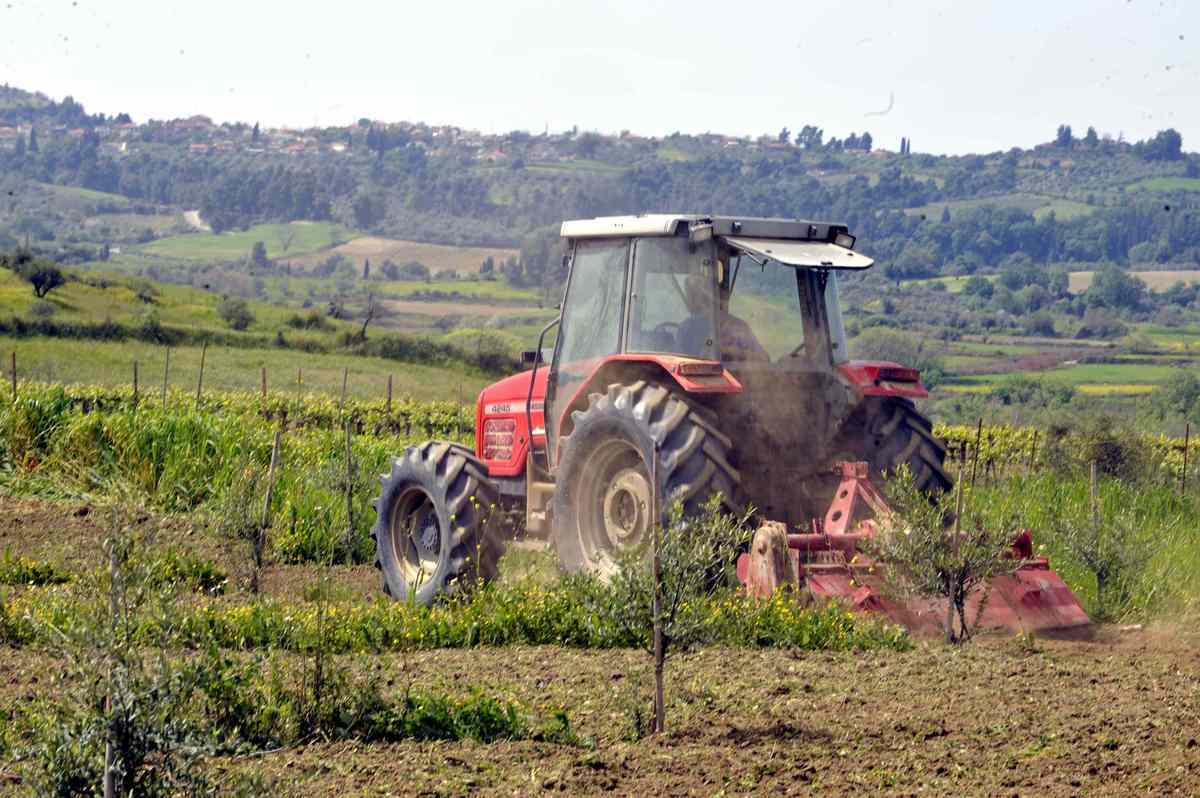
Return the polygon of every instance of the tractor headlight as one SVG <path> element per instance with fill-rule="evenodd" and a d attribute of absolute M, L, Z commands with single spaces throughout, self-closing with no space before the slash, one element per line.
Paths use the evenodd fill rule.
<path fill-rule="evenodd" d="M 854 236 L 847 233 L 838 233 L 835 237 L 834 243 L 839 246 L 849 249 L 853 249 L 856 239 Z"/>
<path fill-rule="evenodd" d="M 483 430 L 483 445 L 482 456 L 484 460 L 496 460 L 506 462 L 512 461 L 516 427 L 516 421 L 512 419 L 491 419 L 484 422 Z"/>

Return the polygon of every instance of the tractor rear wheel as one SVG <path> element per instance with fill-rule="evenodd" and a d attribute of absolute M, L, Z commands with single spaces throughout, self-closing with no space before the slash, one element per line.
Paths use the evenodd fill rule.
<path fill-rule="evenodd" d="M 377 519 L 371 534 L 376 543 L 376 566 L 382 571 L 384 592 L 392 597 L 428 606 L 440 595 L 459 592 L 477 580 L 493 579 L 503 547 L 491 524 L 497 492 L 488 479 L 486 468 L 469 449 L 454 443 L 433 441 L 408 448 L 401 457 L 392 459 L 391 473 L 381 476 L 382 490 L 376 503 Z"/>
<path fill-rule="evenodd" d="M 918 488 L 934 497 L 952 487 L 952 481 L 944 469 L 945 447 L 932 433 L 932 424 L 908 399 L 890 398 L 867 398 L 845 423 L 833 448 L 834 461 L 858 460 L 869 462 L 872 479 L 881 484 L 884 477 L 892 473 L 901 465 L 907 464 Z"/>
<path fill-rule="evenodd" d="M 696 513 L 712 494 L 720 493 L 726 509 L 736 509 L 741 475 L 728 461 L 733 442 L 716 427 L 716 414 L 655 383 L 642 380 L 631 384 L 611 383 L 606 392 L 590 394 L 587 407 L 573 412 L 571 433 L 561 440 L 560 464 L 553 501 L 553 538 L 562 567 L 569 572 L 586 571 L 605 577 L 613 575 L 616 552 L 646 544 L 654 521 L 652 508 L 658 505 L 660 518 L 675 499 L 683 502 L 685 513 Z M 655 441 L 659 441 L 657 472 L 657 502 L 649 468 L 655 453 Z"/>

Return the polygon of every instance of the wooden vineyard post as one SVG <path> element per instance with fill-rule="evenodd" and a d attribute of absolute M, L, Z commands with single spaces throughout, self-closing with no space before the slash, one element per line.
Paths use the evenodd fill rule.
<path fill-rule="evenodd" d="M 161 402 L 164 409 L 166 405 L 170 358 L 170 349 L 169 346 L 166 350 L 166 354 L 161 395 Z"/>
<path fill-rule="evenodd" d="M 297 390 L 298 397 L 301 391 L 302 381 L 302 368 L 297 368 L 297 380 L 296 382 Z"/>
<path fill-rule="evenodd" d="M 347 562 L 353 562 L 354 552 L 353 492 L 353 464 L 351 440 L 351 422 L 348 417 L 345 421 L 346 480 L 346 494 L 347 526 L 345 546 Z"/>
<path fill-rule="evenodd" d="M 204 371 L 205 367 L 207 346 L 207 341 L 202 346 L 202 350 L 196 396 L 197 407 L 201 401 Z"/>
<path fill-rule="evenodd" d="M 654 673 L 655 682 L 654 703 L 654 733 L 661 733 L 665 731 L 664 677 L 664 632 L 662 624 L 661 565 L 661 519 L 658 514 L 658 492 L 657 467 L 659 456 L 659 444 L 657 439 L 654 443 L 651 467 L 651 512 L 650 521 L 652 528 L 652 574 L 653 586 L 652 609 Z"/>
<path fill-rule="evenodd" d="M 270 509 L 273 497 L 276 473 L 279 460 L 281 437 L 281 429 L 275 429 L 273 444 L 268 474 L 262 521 L 253 542 L 254 569 L 251 578 L 251 592 L 255 594 L 259 593 L 259 579 L 266 542 L 267 531 L 270 526 Z"/>
<path fill-rule="evenodd" d="M 981 443 L 982 425 L 982 418 L 979 418 L 975 439 L 970 482 L 970 486 L 974 486 L 978 467 Z"/>
<path fill-rule="evenodd" d="M 1027 470 L 1031 472 L 1035 470 L 1037 451 L 1038 438 L 1039 430 L 1035 427 L 1033 437 Z"/>
<path fill-rule="evenodd" d="M 261 398 L 265 401 L 267 397 L 267 370 L 264 365 L 261 369 Z"/>
<path fill-rule="evenodd" d="M 348 367 L 344 368 L 339 407 L 339 414 L 343 414 L 345 411 L 345 405 L 347 396 L 348 376 Z"/>
<path fill-rule="evenodd" d="M 117 543 L 115 539 L 110 543 L 109 572 L 110 576 L 109 599 L 110 624 L 114 637 L 118 627 L 118 592 L 120 575 L 118 565 Z M 109 721 L 106 733 L 105 764 L 103 775 L 103 798 L 115 798 L 115 781 L 116 773 L 113 737 L 113 723 Z M 112 653 L 108 663 L 108 693 L 105 697 L 105 708 L 107 712 L 112 712 L 113 670 Z M 113 515 L 114 534 L 118 524 L 116 516 L 117 512 L 114 508 Z M 116 645 L 115 638 L 110 644 Z"/>
<path fill-rule="evenodd" d="M 139 382 L 138 361 L 134 360 L 133 363 L 133 403 L 136 408 L 139 400 Z"/>
<path fill-rule="evenodd" d="M 11 354 L 11 394 L 13 403 L 15 404 L 17 400 L 17 358 L 15 350 Z"/>
<path fill-rule="evenodd" d="M 462 385 L 460 381 L 457 387 L 457 405 L 455 418 L 456 438 L 461 438 L 462 434 L 462 416 L 461 418 L 463 404 L 462 397 Z"/>
<path fill-rule="evenodd" d="M 1190 422 L 1185 425 L 1185 434 L 1181 475 L 1180 480 L 1180 494 L 1181 498 L 1186 497 L 1187 485 L 1188 453 L 1190 442 Z"/>
<path fill-rule="evenodd" d="M 389 373 L 387 381 L 386 408 L 386 413 L 390 416 L 392 411 L 393 395 L 393 376 Z"/>

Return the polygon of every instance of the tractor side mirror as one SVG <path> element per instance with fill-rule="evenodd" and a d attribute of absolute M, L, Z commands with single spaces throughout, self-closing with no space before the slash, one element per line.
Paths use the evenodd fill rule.
<path fill-rule="evenodd" d="M 544 365 L 546 362 L 546 355 L 545 351 L 533 350 L 525 350 L 521 352 L 521 362 L 522 366 Z"/>

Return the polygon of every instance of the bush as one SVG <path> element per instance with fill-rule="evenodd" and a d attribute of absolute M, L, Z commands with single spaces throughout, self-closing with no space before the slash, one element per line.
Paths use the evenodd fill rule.
<path fill-rule="evenodd" d="M 232 329 L 241 331 L 246 329 L 256 320 L 245 299 L 226 295 L 218 304 L 216 309 L 218 314 Z"/>
<path fill-rule="evenodd" d="M 57 306 L 50 302 L 43 300 L 39 300 L 30 305 L 29 314 L 32 318 L 39 319 L 48 319 L 54 316 L 57 311 Z"/>

